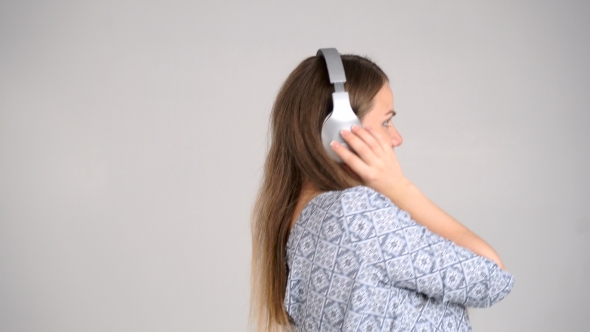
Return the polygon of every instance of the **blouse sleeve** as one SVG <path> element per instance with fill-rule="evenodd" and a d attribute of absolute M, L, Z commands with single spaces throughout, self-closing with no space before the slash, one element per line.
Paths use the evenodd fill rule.
<path fill-rule="evenodd" d="M 496 263 L 431 232 L 425 227 L 412 220 L 408 213 L 400 209 L 385 196 L 367 187 L 357 187 L 344 191 L 341 197 L 342 219 L 349 243 L 355 250 L 358 256 L 362 258 L 363 264 L 378 264 L 385 267 L 386 273 L 383 282 L 392 286 L 412 290 L 444 302 L 450 302 L 472 307 L 488 307 L 506 297 L 513 287 L 514 279 L 513 275 L 501 269 Z"/>

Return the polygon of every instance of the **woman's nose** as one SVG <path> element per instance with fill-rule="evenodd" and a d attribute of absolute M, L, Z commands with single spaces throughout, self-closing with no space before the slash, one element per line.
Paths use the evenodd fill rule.
<path fill-rule="evenodd" d="M 392 126 L 391 129 L 390 136 L 392 141 L 392 145 L 394 148 L 399 146 L 403 143 L 403 139 L 402 137 L 394 126 Z"/>

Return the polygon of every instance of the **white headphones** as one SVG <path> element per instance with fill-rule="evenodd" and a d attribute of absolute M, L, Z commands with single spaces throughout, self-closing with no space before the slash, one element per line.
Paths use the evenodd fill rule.
<path fill-rule="evenodd" d="M 333 111 L 328 115 L 324 121 L 321 132 L 321 136 L 323 147 L 331 158 L 339 163 L 343 162 L 339 156 L 334 152 L 330 146 L 331 141 L 336 141 L 348 148 L 348 146 L 342 138 L 339 132 L 343 129 L 350 130 L 353 125 L 361 126 L 360 120 L 353 111 L 350 104 L 349 95 L 344 89 L 344 85 L 346 79 L 342 61 L 338 51 L 334 48 L 318 49 L 317 56 L 323 56 L 327 66 L 330 82 L 334 85 L 335 91 L 332 95 L 333 103 Z"/>

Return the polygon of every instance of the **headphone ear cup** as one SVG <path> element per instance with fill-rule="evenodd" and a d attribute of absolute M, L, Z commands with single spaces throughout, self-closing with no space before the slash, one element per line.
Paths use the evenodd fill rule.
<path fill-rule="evenodd" d="M 339 163 L 343 162 L 339 156 L 334 152 L 330 145 L 332 141 L 336 141 L 347 148 L 349 148 L 340 133 L 342 129 L 350 130 L 353 125 L 361 126 L 360 120 L 353 111 L 350 105 L 348 93 L 344 92 L 336 92 L 338 93 L 333 93 L 334 109 L 325 119 L 322 127 L 321 136 L 323 146 L 330 158 Z"/>
<path fill-rule="evenodd" d="M 337 122 L 330 121 L 332 113 L 330 113 L 325 119 L 322 127 L 321 134 L 322 144 L 329 157 L 333 160 L 339 163 L 343 162 L 339 156 L 333 151 L 330 145 L 332 141 L 336 141 L 345 146 L 348 147 L 346 143 L 343 140 L 340 134 L 340 131 L 346 128 L 341 128 Z"/>

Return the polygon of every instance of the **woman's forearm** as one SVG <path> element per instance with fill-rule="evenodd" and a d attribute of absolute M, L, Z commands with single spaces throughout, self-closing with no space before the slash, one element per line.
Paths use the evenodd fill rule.
<path fill-rule="evenodd" d="M 504 266 L 499 256 L 490 245 L 437 206 L 420 191 L 414 184 L 407 180 L 405 180 L 393 187 L 388 189 L 384 194 L 394 202 L 401 209 L 407 211 L 414 220 L 428 228 L 430 231 L 454 242 L 458 245 L 466 248 L 481 256 L 485 257 L 497 263 L 504 270 Z"/>

